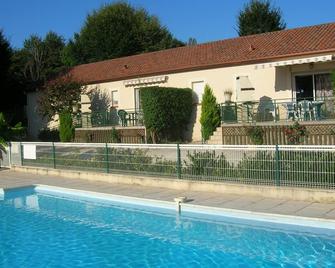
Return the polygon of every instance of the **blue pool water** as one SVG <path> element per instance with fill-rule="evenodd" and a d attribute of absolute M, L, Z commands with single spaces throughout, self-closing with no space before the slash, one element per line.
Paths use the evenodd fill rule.
<path fill-rule="evenodd" d="M 173 211 L 158 209 L 154 210 L 143 207 L 87 201 L 34 192 L 34 188 L 6 191 L 4 200 L 0 201 L 0 267 L 335 267 L 335 230 L 322 230 L 266 224 L 252 222 L 230 219 L 199 217 L 186 213 L 179 216 Z"/>

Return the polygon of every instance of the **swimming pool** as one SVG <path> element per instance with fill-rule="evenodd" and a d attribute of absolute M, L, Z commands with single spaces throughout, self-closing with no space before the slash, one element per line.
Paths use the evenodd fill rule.
<path fill-rule="evenodd" d="M 98 195 L 85 192 L 64 190 L 59 188 L 38 186 L 6 190 L 0 197 L 0 267 L 153 267 L 335 267 L 335 229 L 305 227 L 289 224 L 270 223 L 265 221 L 246 220 L 224 216 L 194 213 L 196 207 L 178 214 L 174 209 L 174 205 L 166 202 L 156 202 L 149 206 L 139 199 L 123 198 L 110 198 L 106 195 Z"/>

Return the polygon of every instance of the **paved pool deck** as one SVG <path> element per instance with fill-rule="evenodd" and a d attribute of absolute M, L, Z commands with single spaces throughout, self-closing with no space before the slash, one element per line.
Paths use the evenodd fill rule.
<path fill-rule="evenodd" d="M 335 203 L 321 203 L 267 198 L 251 196 L 246 196 L 231 194 L 226 194 L 207 192 L 185 191 L 181 191 L 164 188 L 154 187 L 147 187 L 135 185 L 117 184 L 99 182 L 95 182 L 78 179 L 70 179 L 61 177 L 46 175 L 37 175 L 21 172 L 14 171 L 7 169 L 0 169 L 0 188 L 10 188 L 30 185 L 35 184 L 40 184 L 63 187 L 67 188 L 127 196 L 158 200 L 171 201 L 176 197 L 181 196 L 187 196 L 191 203 L 204 206 L 234 209 L 249 211 L 268 213 L 308 217 L 314 218 L 331 219 L 335 220 Z"/>

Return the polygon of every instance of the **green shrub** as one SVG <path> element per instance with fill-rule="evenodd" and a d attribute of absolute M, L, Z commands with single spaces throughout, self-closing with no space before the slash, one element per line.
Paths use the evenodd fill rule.
<path fill-rule="evenodd" d="M 201 114 L 201 118 L 200 118 L 202 137 L 204 140 L 208 140 L 213 133 L 220 124 L 221 120 L 220 111 L 219 105 L 217 104 L 215 96 L 213 94 L 212 89 L 208 86 L 210 85 L 206 85 L 202 99 Z"/>
<path fill-rule="evenodd" d="M 71 113 L 67 112 L 64 112 L 60 114 L 59 119 L 60 120 L 59 133 L 60 141 L 63 142 L 69 142 L 73 141 L 74 133 L 74 128 L 72 120 L 72 117 Z"/>
<path fill-rule="evenodd" d="M 304 142 L 305 138 L 307 135 L 307 131 L 306 126 L 301 125 L 297 122 L 294 122 L 294 124 L 289 126 L 285 126 L 284 129 L 284 134 L 285 134 L 287 138 L 288 144 L 293 145 L 298 145 Z"/>
<path fill-rule="evenodd" d="M 44 142 L 56 142 L 60 141 L 59 132 L 57 129 L 51 129 L 45 128 L 40 130 L 38 135 L 38 139 Z"/>
<path fill-rule="evenodd" d="M 247 133 L 251 140 L 253 144 L 258 145 L 262 145 L 264 142 L 264 137 L 263 139 L 264 134 L 264 130 L 259 126 L 253 126 L 248 128 L 247 129 Z"/>
<path fill-rule="evenodd" d="M 119 133 L 118 130 L 113 127 L 111 133 L 111 139 L 112 143 L 119 143 L 121 142 L 121 138 Z"/>
<path fill-rule="evenodd" d="M 221 177 L 221 179 L 230 178 L 234 177 L 235 171 L 233 165 L 229 163 L 226 159 L 225 155 L 222 153 L 217 155 L 214 149 L 211 151 L 204 151 L 202 152 L 196 151 L 192 153 L 188 152 L 187 155 L 187 161 L 184 160 L 184 165 L 185 167 L 181 173 L 186 174 L 192 177 L 193 176 L 200 177 L 202 179 L 213 177 Z"/>
<path fill-rule="evenodd" d="M 13 127 L 8 124 L 5 117 L 3 113 L 0 113 L 0 138 L 1 136 L 2 140 L 7 141 L 22 140 L 26 133 L 26 128 L 22 126 L 22 123 L 20 122 L 18 123 L 14 126 Z"/>
<path fill-rule="evenodd" d="M 275 157 L 272 152 L 260 151 L 255 152 L 257 153 L 244 154 L 242 159 L 238 163 L 236 167 L 237 173 L 239 178 L 247 181 L 249 180 L 268 183 L 275 183 L 274 178 L 275 172 L 274 174 L 275 168 Z"/>
<path fill-rule="evenodd" d="M 144 117 L 144 123 L 151 136 L 152 142 L 155 143 L 163 140 L 170 141 L 181 140 L 182 138 L 183 132 L 190 120 L 192 109 L 192 90 L 187 88 L 182 88 L 160 87 L 156 86 L 154 87 L 149 87 L 141 88 L 140 94 Z"/>

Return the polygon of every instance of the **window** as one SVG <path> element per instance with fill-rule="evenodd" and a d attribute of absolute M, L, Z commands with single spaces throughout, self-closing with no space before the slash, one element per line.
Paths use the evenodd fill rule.
<path fill-rule="evenodd" d="M 111 94 L 111 103 L 112 107 L 116 107 L 118 106 L 119 96 L 118 91 L 116 90 L 114 91 L 112 91 Z"/>
<path fill-rule="evenodd" d="M 195 102 L 197 103 L 201 103 L 205 85 L 204 81 L 199 81 L 197 82 L 192 82 L 192 88 L 195 94 Z"/>

